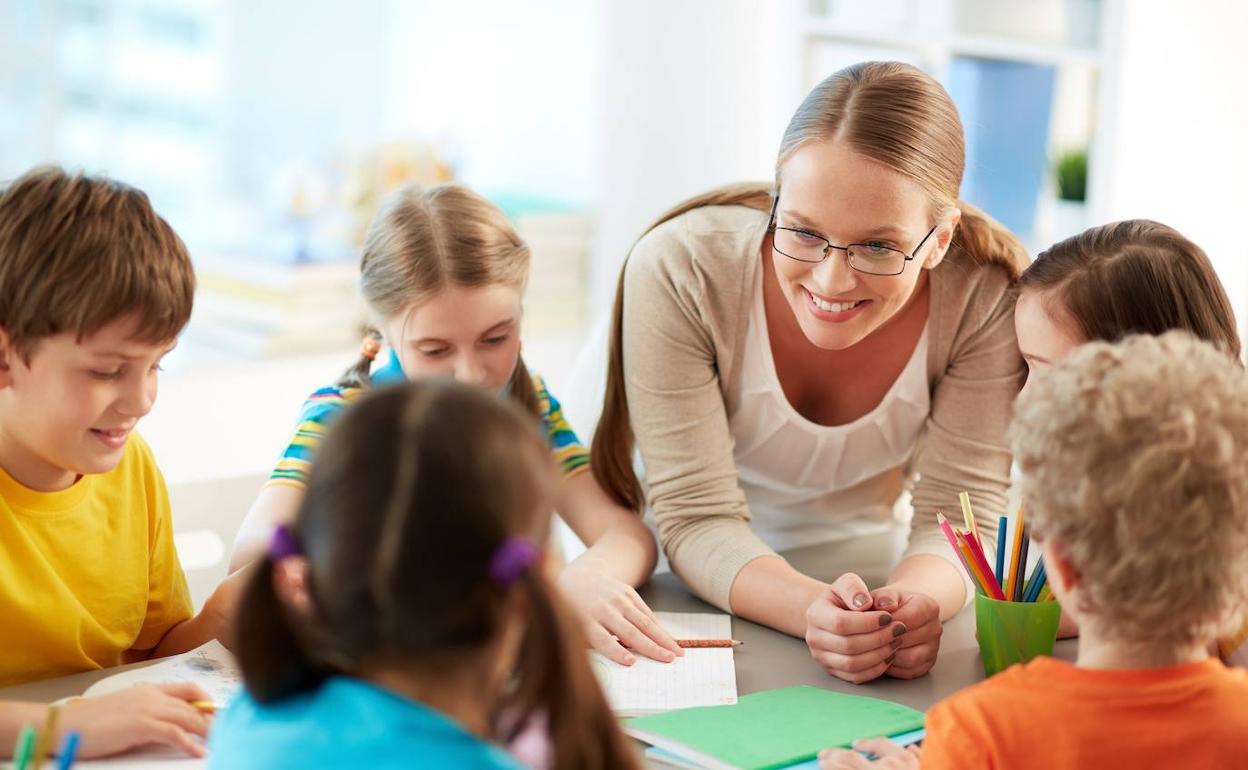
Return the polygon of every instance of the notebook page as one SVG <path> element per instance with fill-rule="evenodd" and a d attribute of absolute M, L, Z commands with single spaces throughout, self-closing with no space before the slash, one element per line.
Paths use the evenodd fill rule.
<path fill-rule="evenodd" d="M 597 653 L 593 653 L 593 663 L 613 710 L 622 717 L 649 714 L 696 706 L 729 705 L 737 702 L 734 651 L 730 648 L 712 649 L 685 649 L 685 655 L 671 663 L 663 663 L 638 656 L 633 666 L 627 667 L 615 663 Z M 709 613 L 675 613 L 657 612 L 658 620 L 673 637 L 687 639 L 727 639 L 731 637 L 731 621 L 728 615 Z"/>

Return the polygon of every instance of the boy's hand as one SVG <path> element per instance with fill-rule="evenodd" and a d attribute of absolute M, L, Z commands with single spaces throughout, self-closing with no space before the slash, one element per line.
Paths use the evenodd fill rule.
<path fill-rule="evenodd" d="M 872 605 L 878 609 L 889 611 L 894 621 L 904 624 L 906 631 L 900 638 L 901 644 L 885 674 L 894 678 L 911 679 L 927 674 L 936 662 L 943 628 L 940 618 L 940 608 L 936 600 L 926 594 L 887 587 L 872 592 Z"/>
<path fill-rule="evenodd" d="M 79 756 L 85 759 L 119 754 L 150 744 L 168 745 L 195 757 L 206 757 L 206 751 L 199 740 L 207 736 L 211 720 L 192 705 L 192 701 L 210 699 L 205 692 L 191 683 L 168 684 L 144 684 L 104 696 L 75 699 L 62 706 L 55 746 L 62 745 L 64 735 L 74 730 L 80 734 Z"/>
<path fill-rule="evenodd" d="M 862 739 L 855 742 L 853 751 L 842 749 L 826 749 L 819 754 L 819 767 L 823 770 L 917 770 L 919 766 L 920 749 L 913 745 L 903 748 L 885 738 Z M 863 757 L 864 753 L 874 755 L 874 760 Z"/>

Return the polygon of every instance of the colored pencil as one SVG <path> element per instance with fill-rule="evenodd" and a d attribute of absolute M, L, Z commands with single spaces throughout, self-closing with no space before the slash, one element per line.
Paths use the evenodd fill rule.
<path fill-rule="evenodd" d="M 42 766 L 53 747 L 52 743 L 58 719 L 59 707 L 52 706 L 48 708 L 43 730 L 38 734 L 31 761 L 33 770 L 41 770 Z"/>
<path fill-rule="evenodd" d="M 1015 514 L 1015 528 L 1011 551 L 1011 556 L 1005 580 L 1004 593 L 1008 596 L 1013 596 L 1023 535 L 1023 528 L 1025 513 L 1021 506 Z"/>
<path fill-rule="evenodd" d="M 1040 591 L 1047 582 L 1047 575 L 1045 566 L 1043 560 L 1043 556 L 1038 561 L 1026 591 L 1024 593 L 1024 601 L 1030 602 L 1034 602 L 1038 601 Z"/>
<path fill-rule="evenodd" d="M 1041 589 L 1037 598 L 1038 603 L 1039 602 L 1047 601 L 1053 598 L 1051 588 L 1047 581 Z"/>
<path fill-rule="evenodd" d="M 995 599 L 1002 600 L 1006 598 L 998 583 L 996 582 L 991 569 L 982 550 L 976 541 L 970 537 L 968 533 L 958 533 L 958 535 L 967 546 L 978 571 L 984 576 L 985 586 L 985 593 Z"/>
<path fill-rule="evenodd" d="M 729 639 L 677 639 L 676 642 L 682 648 L 730 648 L 742 645 L 742 641 Z"/>
<path fill-rule="evenodd" d="M 1026 565 L 1028 556 L 1030 537 L 1029 538 L 1030 529 L 1028 525 L 1024 524 L 1021 526 L 1022 534 L 1021 545 L 1017 573 L 1015 577 L 1013 601 L 1023 601 L 1023 593 L 1024 579 L 1026 575 Z"/>
<path fill-rule="evenodd" d="M 211 715 L 216 713 L 218 710 L 217 706 L 212 700 L 196 700 L 190 702 L 190 705 L 202 713 Z"/>
<path fill-rule="evenodd" d="M 987 578 L 980 566 L 975 561 L 973 551 L 967 538 L 962 538 L 959 544 L 959 551 L 962 555 L 971 573 L 972 580 L 976 585 L 978 590 L 985 595 L 991 598 L 998 598 L 993 593 Z"/>
<path fill-rule="evenodd" d="M 34 745 L 36 736 L 36 728 L 30 724 L 24 725 L 19 734 L 13 757 L 13 765 L 14 770 L 26 770 Z"/>
<path fill-rule="evenodd" d="M 959 493 L 959 499 L 969 535 L 979 546 L 982 552 L 982 541 L 980 538 L 975 518 L 972 509 L 969 495 L 966 491 Z"/>
<path fill-rule="evenodd" d="M 69 770 L 75 760 L 80 738 L 79 732 L 71 731 L 66 737 L 60 752 L 59 759 L 58 770 Z"/>
<path fill-rule="evenodd" d="M 1005 544 L 1007 537 L 1007 524 L 1008 520 L 1006 516 L 999 516 L 998 535 L 996 545 L 996 552 L 995 575 L 999 585 L 1004 585 L 1005 548 Z"/>
<path fill-rule="evenodd" d="M 958 540 L 953 529 L 944 515 L 938 511 L 937 514 L 938 522 L 951 547 L 960 559 L 964 569 L 974 582 L 974 577 L 969 564 L 967 563 L 960 550 Z"/>

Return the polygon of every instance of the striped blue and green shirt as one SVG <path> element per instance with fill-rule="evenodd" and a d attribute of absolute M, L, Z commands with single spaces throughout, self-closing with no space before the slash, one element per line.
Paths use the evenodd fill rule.
<path fill-rule="evenodd" d="M 331 386 L 317 390 L 306 400 L 300 413 L 294 435 L 281 456 L 267 483 L 304 487 L 313 456 L 319 446 L 330 423 L 346 406 L 365 392 L 367 388 Z M 542 415 L 542 421 L 552 452 L 565 480 L 589 468 L 589 453 L 565 418 L 559 401 L 551 394 L 540 376 L 531 375 Z M 402 381 L 406 378 L 392 351 L 385 365 L 372 373 L 371 380 L 376 385 Z"/>

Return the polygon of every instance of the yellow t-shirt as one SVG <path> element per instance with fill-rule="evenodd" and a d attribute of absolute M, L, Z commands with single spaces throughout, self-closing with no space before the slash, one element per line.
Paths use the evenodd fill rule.
<path fill-rule="evenodd" d="M 49 493 L 29 490 L 0 469 L 0 687 L 118 665 L 125 650 L 154 648 L 170 628 L 193 615 L 188 588 L 174 547 L 168 491 L 148 445 L 136 434 L 131 435 L 119 465 L 107 473 L 84 476 L 66 490 Z"/>

